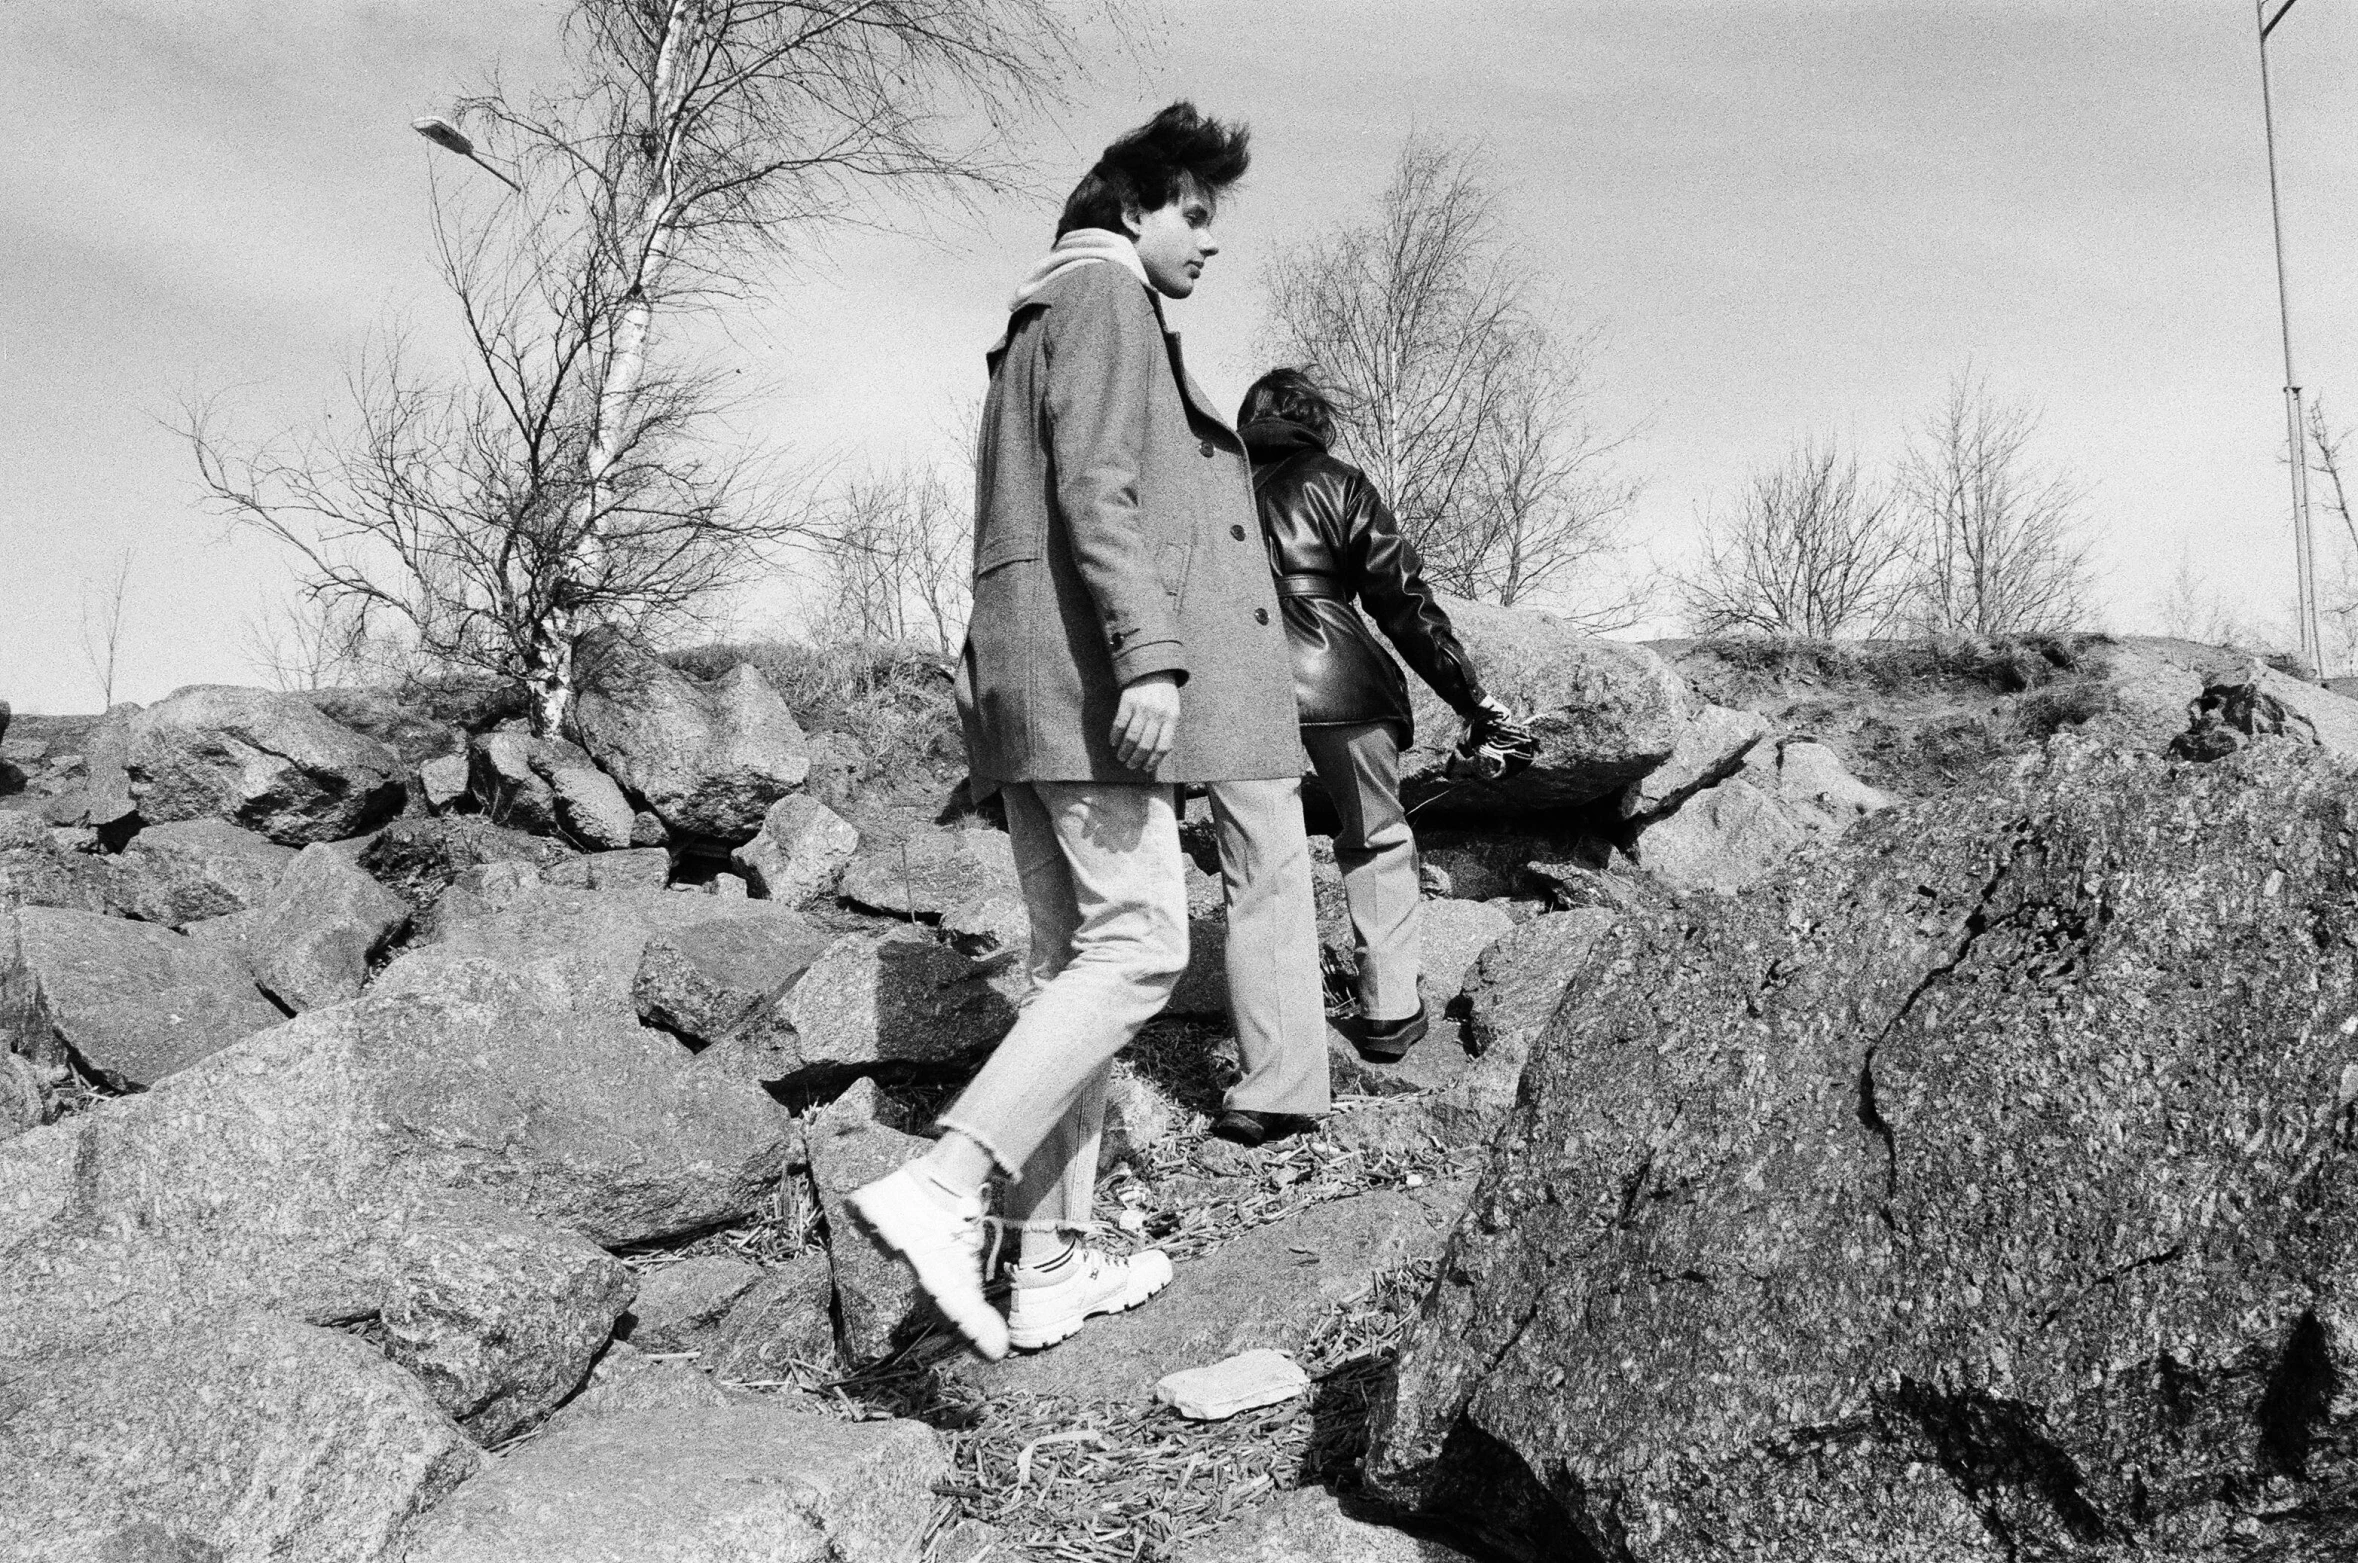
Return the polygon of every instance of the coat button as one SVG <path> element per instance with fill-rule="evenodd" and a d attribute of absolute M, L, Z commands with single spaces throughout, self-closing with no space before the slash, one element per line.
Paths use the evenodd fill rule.
<path fill-rule="evenodd" d="M 1199 452 L 1205 457 L 1212 457 L 1215 453 L 1216 448 L 1212 442 L 1205 440 L 1199 443 Z"/>
<path fill-rule="evenodd" d="M 1232 524 L 1229 532 L 1234 540 L 1243 540 L 1246 534 L 1241 524 Z"/>
<path fill-rule="evenodd" d="M 1257 624 L 1266 625 L 1269 621 L 1269 616 L 1266 608 L 1256 608 L 1253 613 Z"/>

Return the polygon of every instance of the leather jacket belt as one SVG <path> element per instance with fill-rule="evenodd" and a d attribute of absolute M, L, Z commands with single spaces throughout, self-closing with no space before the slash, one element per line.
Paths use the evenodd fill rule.
<path fill-rule="evenodd" d="M 1275 580 L 1277 594 L 1281 597 L 1327 598 L 1347 601 L 1335 577 L 1321 573 L 1292 573 L 1278 575 Z"/>

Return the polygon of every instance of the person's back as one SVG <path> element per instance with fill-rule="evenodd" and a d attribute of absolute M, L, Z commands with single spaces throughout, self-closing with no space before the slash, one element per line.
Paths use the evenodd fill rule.
<path fill-rule="evenodd" d="M 1365 474 L 1331 454 L 1333 407 L 1304 373 L 1286 368 L 1266 375 L 1248 392 L 1239 414 L 1240 431 L 1254 457 L 1257 509 L 1285 619 L 1302 742 L 1339 819 L 1334 844 L 1354 927 L 1364 1055 L 1384 1062 L 1399 1059 L 1427 1033 L 1428 1021 L 1418 981 L 1421 962 L 1421 893 L 1414 836 L 1399 795 L 1398 760 L 1414 736 L 1406 681 L 1357 610 L 1363 608 L 1421 677 L 1477 730 L 1499 726 L 1507 714 L 1486 697 L 1414 550 Z"/>

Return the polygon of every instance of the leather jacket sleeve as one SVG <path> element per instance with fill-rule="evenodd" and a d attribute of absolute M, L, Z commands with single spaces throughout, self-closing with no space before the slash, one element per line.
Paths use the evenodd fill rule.
<path fill-rule="evenodd" d="M 1479 679 L 1443 608 L 1421 574 L 1421 559 L 1370 482 L 1356 474 L 1346 503 L 1345 552 L 1349 579 L 1365 610 L 1413 670 L 1461 716 L 1471 718 L 1484 694 Z"/>

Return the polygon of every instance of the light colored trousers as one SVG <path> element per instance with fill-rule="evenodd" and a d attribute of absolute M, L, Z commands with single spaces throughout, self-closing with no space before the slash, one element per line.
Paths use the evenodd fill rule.
<path fill-rule="evenodd" d="M 1003 786 L 1010 838 L 1030 917 L 1029 994 L 1016 1023 L 973 1081 L 938 1121 L 980 1143 L 1014 1179 L 1006 1203 L 1007 1218 L 1030 1229 L 1078 1225 L 1091 1216 L 1111 1060 L 1163 1006 L 1187 964 L 1188 907 L 1172 789 L 1167 787 L 1093 782 L 1032 782 Z M 1329 1104 L 1314 906 L 1296 781 L 1214 783 L 1212 797 L 1230 911 L 1226 953 L 1245 1071 L 1228 1104 L 1305 1115 L 1323 1115 Z"/>
<path fill-rule="evenodd" d="M 1334 846 L 1353 928 L 1361 1009 L 1370 1020 L 1391 1021 L 1413 1017 L 1420 1004 L 1418 981 L 1421 964 L 1421 891 L 1415 837 L 1401 805 L 1398 780 L 1399 744 L 1389 723 L 1303 727 L 1303 743 L 1340 819 Z"/>

